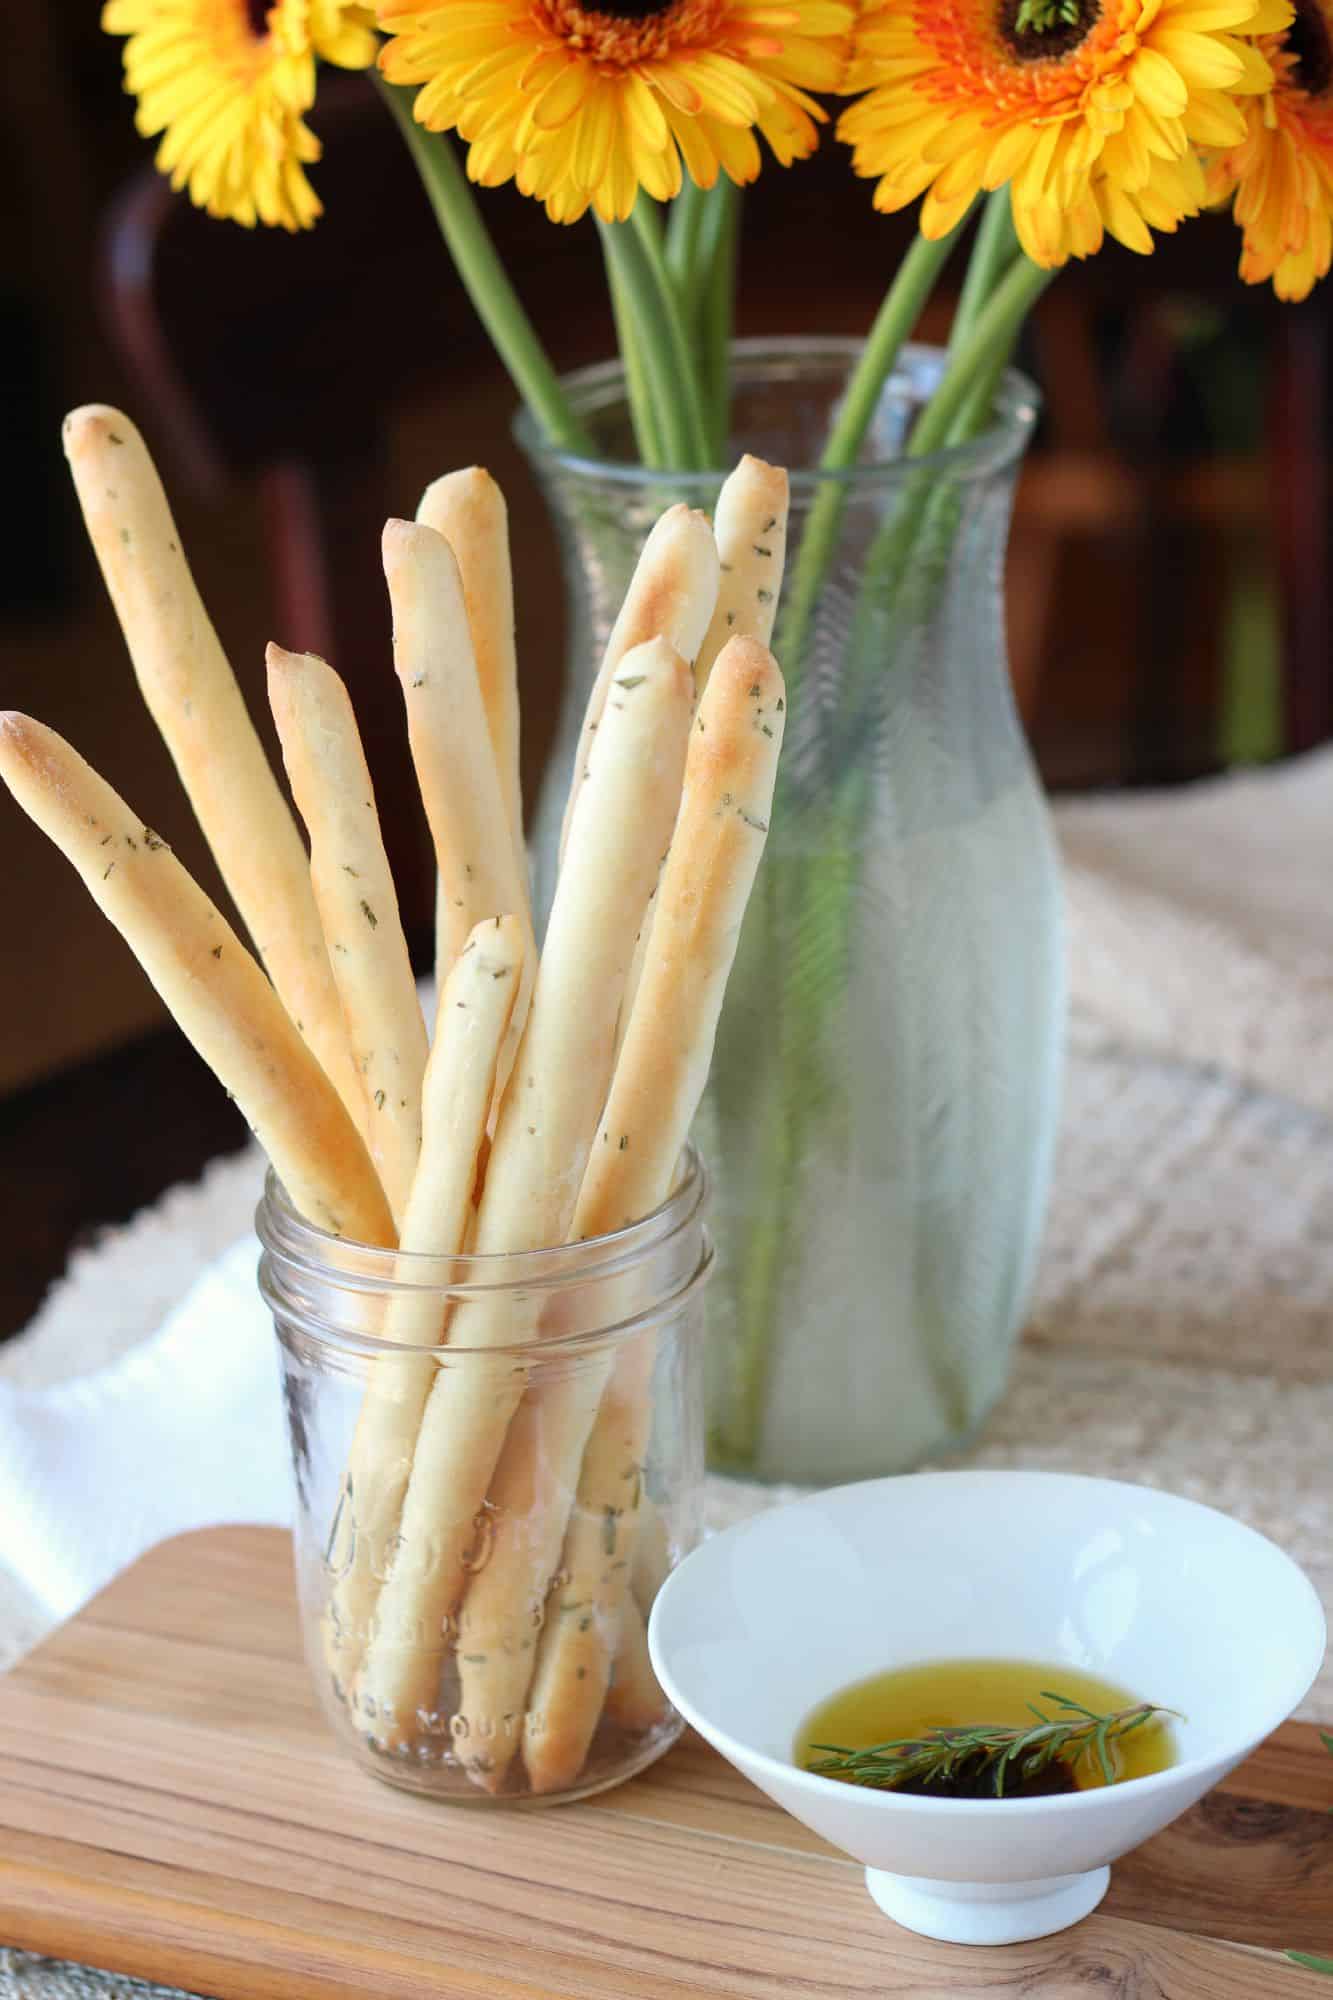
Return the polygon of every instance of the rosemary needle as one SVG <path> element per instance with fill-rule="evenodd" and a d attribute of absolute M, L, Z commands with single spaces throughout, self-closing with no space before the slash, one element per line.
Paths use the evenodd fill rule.
<path fill-rule="evenodd" d="M 1031 1725 L 939 1726 L 914 1737 L 894 1739 L 861 1749 L 813 1743 L 811 1749 L 827 1753 L 821 1761 L 806 1765 L 811 1772 L 874 1788 L 892 1789 L 907 1784 L 944 1786 L 961 1777 L 971 1784 L 990 1773 L 995 1797 L 1004 1797 L 1006 1782 L 1013 1776 L 1021 1781 L 1036 1778 L 1057 1758 L 1072 1771 L 1085 1756 L 1094 1758 L 1106 1785 L 1117 1780 L 1110 1746 L 1149 1721 L 1176 1713 L 1148 1702 L 1100 1715 L 1058 1692 L 1042 1691 L 1041 1700 L 1055 1705 L 1055 1715 L 1028 1703 L 1035 1720 Z"/>

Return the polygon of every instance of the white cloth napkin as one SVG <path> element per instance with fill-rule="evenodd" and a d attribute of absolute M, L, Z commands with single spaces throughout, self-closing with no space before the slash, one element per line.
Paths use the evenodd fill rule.
<path fill-rule="evenodd" d="M 0 1557 L 51 1622 L 69 1617 L 119 1571 L 160 1540 L 191 1529 L 229 1521 L 288 1522 L 291 1505 L 275 1335 L 255 1284 L 259 1247 L 253 1235 L 239 1241 L 201 1275 L 159 1329 L 113 1363 L 78 1379 L 36 1390 L 0 1383 Z"/>

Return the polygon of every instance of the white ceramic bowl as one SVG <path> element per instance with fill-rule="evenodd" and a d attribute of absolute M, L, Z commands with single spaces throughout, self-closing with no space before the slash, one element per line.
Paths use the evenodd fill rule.
<path fill-rule="evenodd" d="M 1185 1811 L 1285 1719 L 1310 1688 L 1327 1639 L 1321 1605 L 1307 1577 L 1272 1542 L 1218 1512 L 1188 1500 L 1121 1482 L 1041 1473 L 982 1471 L 924 1473 L 843 1487 L 764 1513 L 705 1542 L 669 1577 L 654 1606 L 649 1633 L 653 1663 L 667 1694 L 689 1722 L 753 1782 L 805 1824 L 866 1865 L 868 1889 L 885 1912 L 909 1928 L 948 1941 L 995 1944 L 1048 1935 L 1087 1915 L 1106 1892 L 1110 1863 Z M 796 1731 L 813 1706 L 850 1682 L 896 1665 L 967 1656 L 1066 1662 L 1119 1683 L 1133 1696 L 1177 1709 L 1178 1761 L 1166 1771 L 1109 1788 L 1031 1799 L 970 1802 L 861 1789 L 802 1771 L 790 1761 Z"/>

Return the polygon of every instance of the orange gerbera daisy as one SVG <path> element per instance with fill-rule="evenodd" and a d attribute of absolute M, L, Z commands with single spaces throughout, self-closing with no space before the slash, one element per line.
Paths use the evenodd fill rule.
<path fill-rule="evenodd" d="M 808 93 L 836 88 L 841 80 L 853 14 L 851 0 L 622 0 L 595 7 L 568 0 L 379 0 L 379 24 L 391 36 L 380 62 L 392 82 L 423 85 L 415 100 L 415 118 L 432 130 L 456 129 L 469 143 L 468 173 L 483 186 L 512 181 L 544 202 L 553 220 L 574 221 L 591 206 L 608 222 L 627 218 L 640 187 L 660 201 L 679 193 L 683 167 L 700 186 L 712 186 L 720 169 L 741 185 L 754 179 L 761 165 L 757 131 L 784 165 L 813 151 L 824 112 Z"/>
<path fill-rule="evenodd" d="M 156 158 L 159 169 L 211 214 L 251 226 L 258 221 L 292 230 L 310 226 L 322 210 L 303 168 L 319 157 L 319 142 L 303 119 L 314 100 L 317 56 L 346 67 L 367 67 L 378 49 L 368 8 L 351 0 L 108 0 L 101 17 L 104 29 L 128 37 L 124 52 L 125 87 L 138 99 L 136 125 L 145 136 L 163 134 Z"/>
<path fill-rule="evenodd" d="M 1273 70 L 1274 88 L 1262 99 L 1247 106 L 1247 131 L 1240 145 L 1211 164 L 1210 192 L 1220 196 L 1235 190 L 1235 215 L 1244 232 L 1239 274 L 1250 284 L 1272 281 L 1277 295 L 1284 300 L 1302 300 L 1329 270 L 1333 252 L 1333 7 L 1318 0 L 1296 0 L 1295 14 L 1286 29 L 1261 38 L 1260 47 Z"/>
<path fill-rule="evenodd" d="M 1247 125 L 1237 97 L 1269 89 L 1272 71 L 1247 36 L 1287 0 L 866 0 L 846 89 L 869 92 L 841 116 L 839 134 L 853 146 L 856 171 L 877 178 L 876 206 L 897 210 L 924 193 L 921 228 L 929 238 L 946 234 L 979 191 L 1009 183 L 1016 228 L 1028 257 L 1046 268 L 1097 251 L 1107 231 L 1135 250 L 1151 250 L 1153 229 L 1169 229 L 1204 205 L 1207 189 L 1195 148 L 1238 144 Z"/>

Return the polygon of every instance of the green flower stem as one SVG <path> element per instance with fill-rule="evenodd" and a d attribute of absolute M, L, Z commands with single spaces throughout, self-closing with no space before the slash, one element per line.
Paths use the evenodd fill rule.
<path fill-rule="evenodd" d="M 781 818 L 788 837 L 800 813 L 819 813 L 820 850 L 770 854 L 765 864 L 768 934 L 781 938 L 780 912 L 796 925 L 787 935 L 818 939 L 820 963 L 849 967 L 861 851 L 869 796 L 866 771 L 856 749 L 866 730 L 876 677 L 884 671 L 882 608 L 892 604 L 896 623 L 911 630 L 930 618 L 952 558 L 960 512 L 959 490 L 923 463 L 908 477 L 866 557 L 835 722 L 820 772 L 801 784 L 788 772 Z M 826 1037 L 827 988 L 801 988 L 788 969 L 770 965 L 768 990 L 779 993 L 783 1005 L 763 1102 L 751 1108 L 765 1137 L 742 1268 L 736 1369 L 728 1423 L 716 1441 L 723 1463 L 738 1471 L 753 1466 L 759 1448 L 784 1271 L 803 1194 L 798 1170 L 818 1118 L 837 1118 L 839 1108 L 812 1095 L 812 1068 Z M 985 426 L 999 378 L 1024 319 L 1049 278 L 1020 256 L 1002 274 L 1004 233 L 996 220 L 973 252 L 984 257 L 989 296 L 977 277 L 969 304 L 969 318 L 934 396 L 917 425 L 909 449 L 916 457 Z M 780 650 L 791 682 L 797 679 L 815 607 L 831 561 L 845 496 L 833 483 L 816 497 L 795 567 L 800 594 L 787 613 Z M 867 425 L 879 396 L 867 399 Z"/>
<path fill-rule="evenodd" d="M 933 241 L 918 234 L 906 254 L 877 315 L 847 390 L 820 462 L 820 470 L 843 470 L 855 464 L 889 375 L 967 221 L 966 215 L 945 237 Z"/>
<path fill-rule="evenodd" d="M 640 193 L 626 229 L 640 249 L 661 319 L 674 380 L 674 396 L 681 406 L 683 426 L 689 441 L 690 457 L 683 462 L 681 469 L 706 470 L 710 464 L 709 442 L 704 419 L 699 372 L 687 333 L 681 303 L 667 266 L 660 223 L 655 206 Z"/>
<path fill-rule="evenodd" d="M 989 423 L 999 383 L 1011 359 L 1017 335 L 1016 329 L 1014 339 L 1002 346 L 979 373 L 978 378 L 950 428 L 946 441 L 949 447 L 966 443 L 979 436 Z"/>
<path fill-rule="evenodd" d="M 952 356 L 972 329 L 978 314 L 1018 252 L 1018 238 L 1014 227 L 1009 189 L 1006 184 L 988 196 L 972 250 L 950 332 L 949 351 Z"/>
<path fill-rule="evenodd" d="M 911 457 L 923 457 L 942 448 L 978 381 L 997 354 L 1006 354 L 1032 307 L 1055 276 L 1055 270 L 1043 269 L 1020 255 L 1002 279 L 947 362 L 945 374 L 914 429 L 908 448 Z"/>
<path fill-rule="evenodd" d="M 556 374 L 512 286 L 482 220 L 471 189 L 449 139 L 419 126 L 412 115 L 413 89 L 388 83 L 375 71 L 375 80 L 403 135 L 437 219 L 459 277 L 517 391 L 557 448 L 591 455 L 594 446 L 573 411 Z"/>
<path fill-rule="evenodd" d="M 700 240 L 704 229 L 707 199 L 706 193 L 686 174 L 680 194 L 671 203 L 665 241 L 665 255 L 667 267 L 688 321 L 694 318 L 693 302 L 696 296 Z"/>
<path fill-rule="evenodd" d="M 646 259 L 630 228 L 623 224 L 608 224 L 596 218 L 613 297 L 631 328 L 636 361 L 652 414 L 648 422 L 649 434 L 659 442 L 664 468 L 689 468 L 692 448 L 678 399 L 673 395 L 673 365 Z"/>
<path fill-rule="evenodd" d="M 644 466 L 650 470 L 663 470 L 669 462 L 662 428 L 654 401 L 636 319 L 633 299 L 627 294 L 617 261 L 604 241 L 604 259 L 621 360 L 625 373 L 626 392 L 637 449 Z"/>
<path fill-rule="evenodd" d="M 914 328 L 938 276 L 967 222 L 965 216 L 946 237 L 933 241 L 918 235 L 899 267 L 875 321 L 849 385 L 820 462 L 822 472 L 839 472 L 854 466 L 887 381 L 904 343 Z M 789 676 L 797 668 L 835 544 L 845 502 L 843 484 L 830 480 L 815 496 L 786 599 L 778 646 L 778 657 L 788 663 Z"/>
<path fill-rule="evenodd" d="M 810 801 L 820 823 L 820 848 L 812 852 L 801 838 L 767 855 L 759 877 L 764 941 L 772 948 L 784 935 L 802 940 L 820 969 L 818 978 L 798 977 L 776 950 L 760 976 L 777 1012 L 776 1043 L 757 1117 L 762 1138 L 757 1154 L 761 1164 L 743 1250 L 736 1370 L 725 1418 L 711 1442 L 719 1466 L 743 1474 L 753 1470 L 760 1449 L 769 1369 L 782 1289 L 789 1276 L 803 1194 L 800 1173 L 813 1120 L 838 1115 L 821 1074 L 827 995 L 844 983 L 850 967 L 850 928 L 858 877 L 857 844 L 869 804 L 868 775 L 864 761 L 853 760 L 826 798 Z M 802 809 L 792 789 L 780 783 L 775 813 L 790 840 Z M 788 927 L 780 921 L 783 909 L 795 914 Z M 753 959 L 741 968 L 754 979 Z"/>
<path fill-rule="evenodd" d="M 725 461 L 730 425 L 730 350 L 733 327 L 741 201 L 741 190 L 722 173 L 705 198 L 705 223 L 699 246 L 699 345 L 706 421 L 709 429 L 710 465 L 719 466 Z"/>

